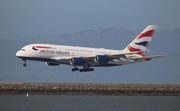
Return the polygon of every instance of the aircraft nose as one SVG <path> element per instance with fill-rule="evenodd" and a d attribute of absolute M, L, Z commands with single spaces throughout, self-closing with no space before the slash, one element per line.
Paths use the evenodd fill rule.
<path fill-rule="evenodd" d="M 16 56 L 18 56 L 18 52 L 20 51 L 17 51 L 16 54 Z"/>
<path fill-rule="evenodd" d="M 20 52 L 18 50 L 16 53 L 17 58 L 18 57 L 20 56 Z"/>

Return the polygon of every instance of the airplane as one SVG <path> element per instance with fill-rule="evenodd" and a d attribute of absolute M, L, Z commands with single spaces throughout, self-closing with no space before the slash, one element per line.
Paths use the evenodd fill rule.
<path fill-rule="evenodd" d="M 102 67 L 119 66 L 136 63 L 148 61 L 152 59 L 152 58 L 156 58 L 163 57 L 162 55 L 158 55 L 150 56 L 145 55 L 145 52 L 148 52 L 147 48 L 152 39 L 153 36 L 158 26 L 154 25 L 149 25 L 126 47 L 122 50 L 116 50 L 100 48 L 91 48 L 87 47 L 69 46 L 62 45 L 46 44 L 30 44 L 25 46 L 16 53 L 16 56 L 24 61 L 24 62 L 23 66 L 26 67 L 27 65 L 26 61 L 28 60 L 45 62 L 47 66 L 57 66 L 61 64 L 73 66 L 72 71 L 86 72 L 90 71 L 94 71 L 94 67 Z M 78 68 L 79 66 L 83 68 L 80 69 Z"/>

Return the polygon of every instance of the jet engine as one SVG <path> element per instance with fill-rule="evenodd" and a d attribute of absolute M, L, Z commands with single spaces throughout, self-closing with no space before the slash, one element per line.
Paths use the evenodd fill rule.
<path fill-rule="evenodd" d="M 47 66 L 58 66 L 59 64 L 58 63 L 46 62 L 45 62 Z"/>
<path fill-rule="evenodd" d="M 71 58 L 70 60 L 70 64 L 73 65 L 83 65 L 87 62 L 82 58 Z"/>
<path fill-rule="evenodd" d="M 110 60 L 111 59 L 107 56 L 101 55 L 97 55 L 94 60 L 95 60 L 96 63 L 99 63 L 104 64 L 109 62 Z"/>

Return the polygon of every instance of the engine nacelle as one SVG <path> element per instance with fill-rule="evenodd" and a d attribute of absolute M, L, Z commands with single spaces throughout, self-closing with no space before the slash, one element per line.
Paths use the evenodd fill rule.
<path fill-rule="evenodd" d="M 58 63 L 46 62 L 45 62 L 47 66 L 58 66 L 59 64 Z"/>
<path fill-rule="evenodd" d="M 83 65 L 87 62 L 82 58 L 71 58 L 70 60 L 70 64 L 73 65 Z"/>
<path fill-rule="evenodd" d="M 111 59 L 107 56 L 101 55 L 97 55 L 95 58 L 95 62 L 98 63 L 104 64 L 109 62 L 110 60 Z"/>

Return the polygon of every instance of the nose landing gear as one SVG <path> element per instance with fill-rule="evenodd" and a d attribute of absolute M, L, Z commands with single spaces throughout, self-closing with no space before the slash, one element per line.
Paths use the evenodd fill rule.
<path fill-rule="evenodd" d="M 24 62 L 23 66 L 26 67 L 27 65 L 26 60 L 23 60 Z"/>

